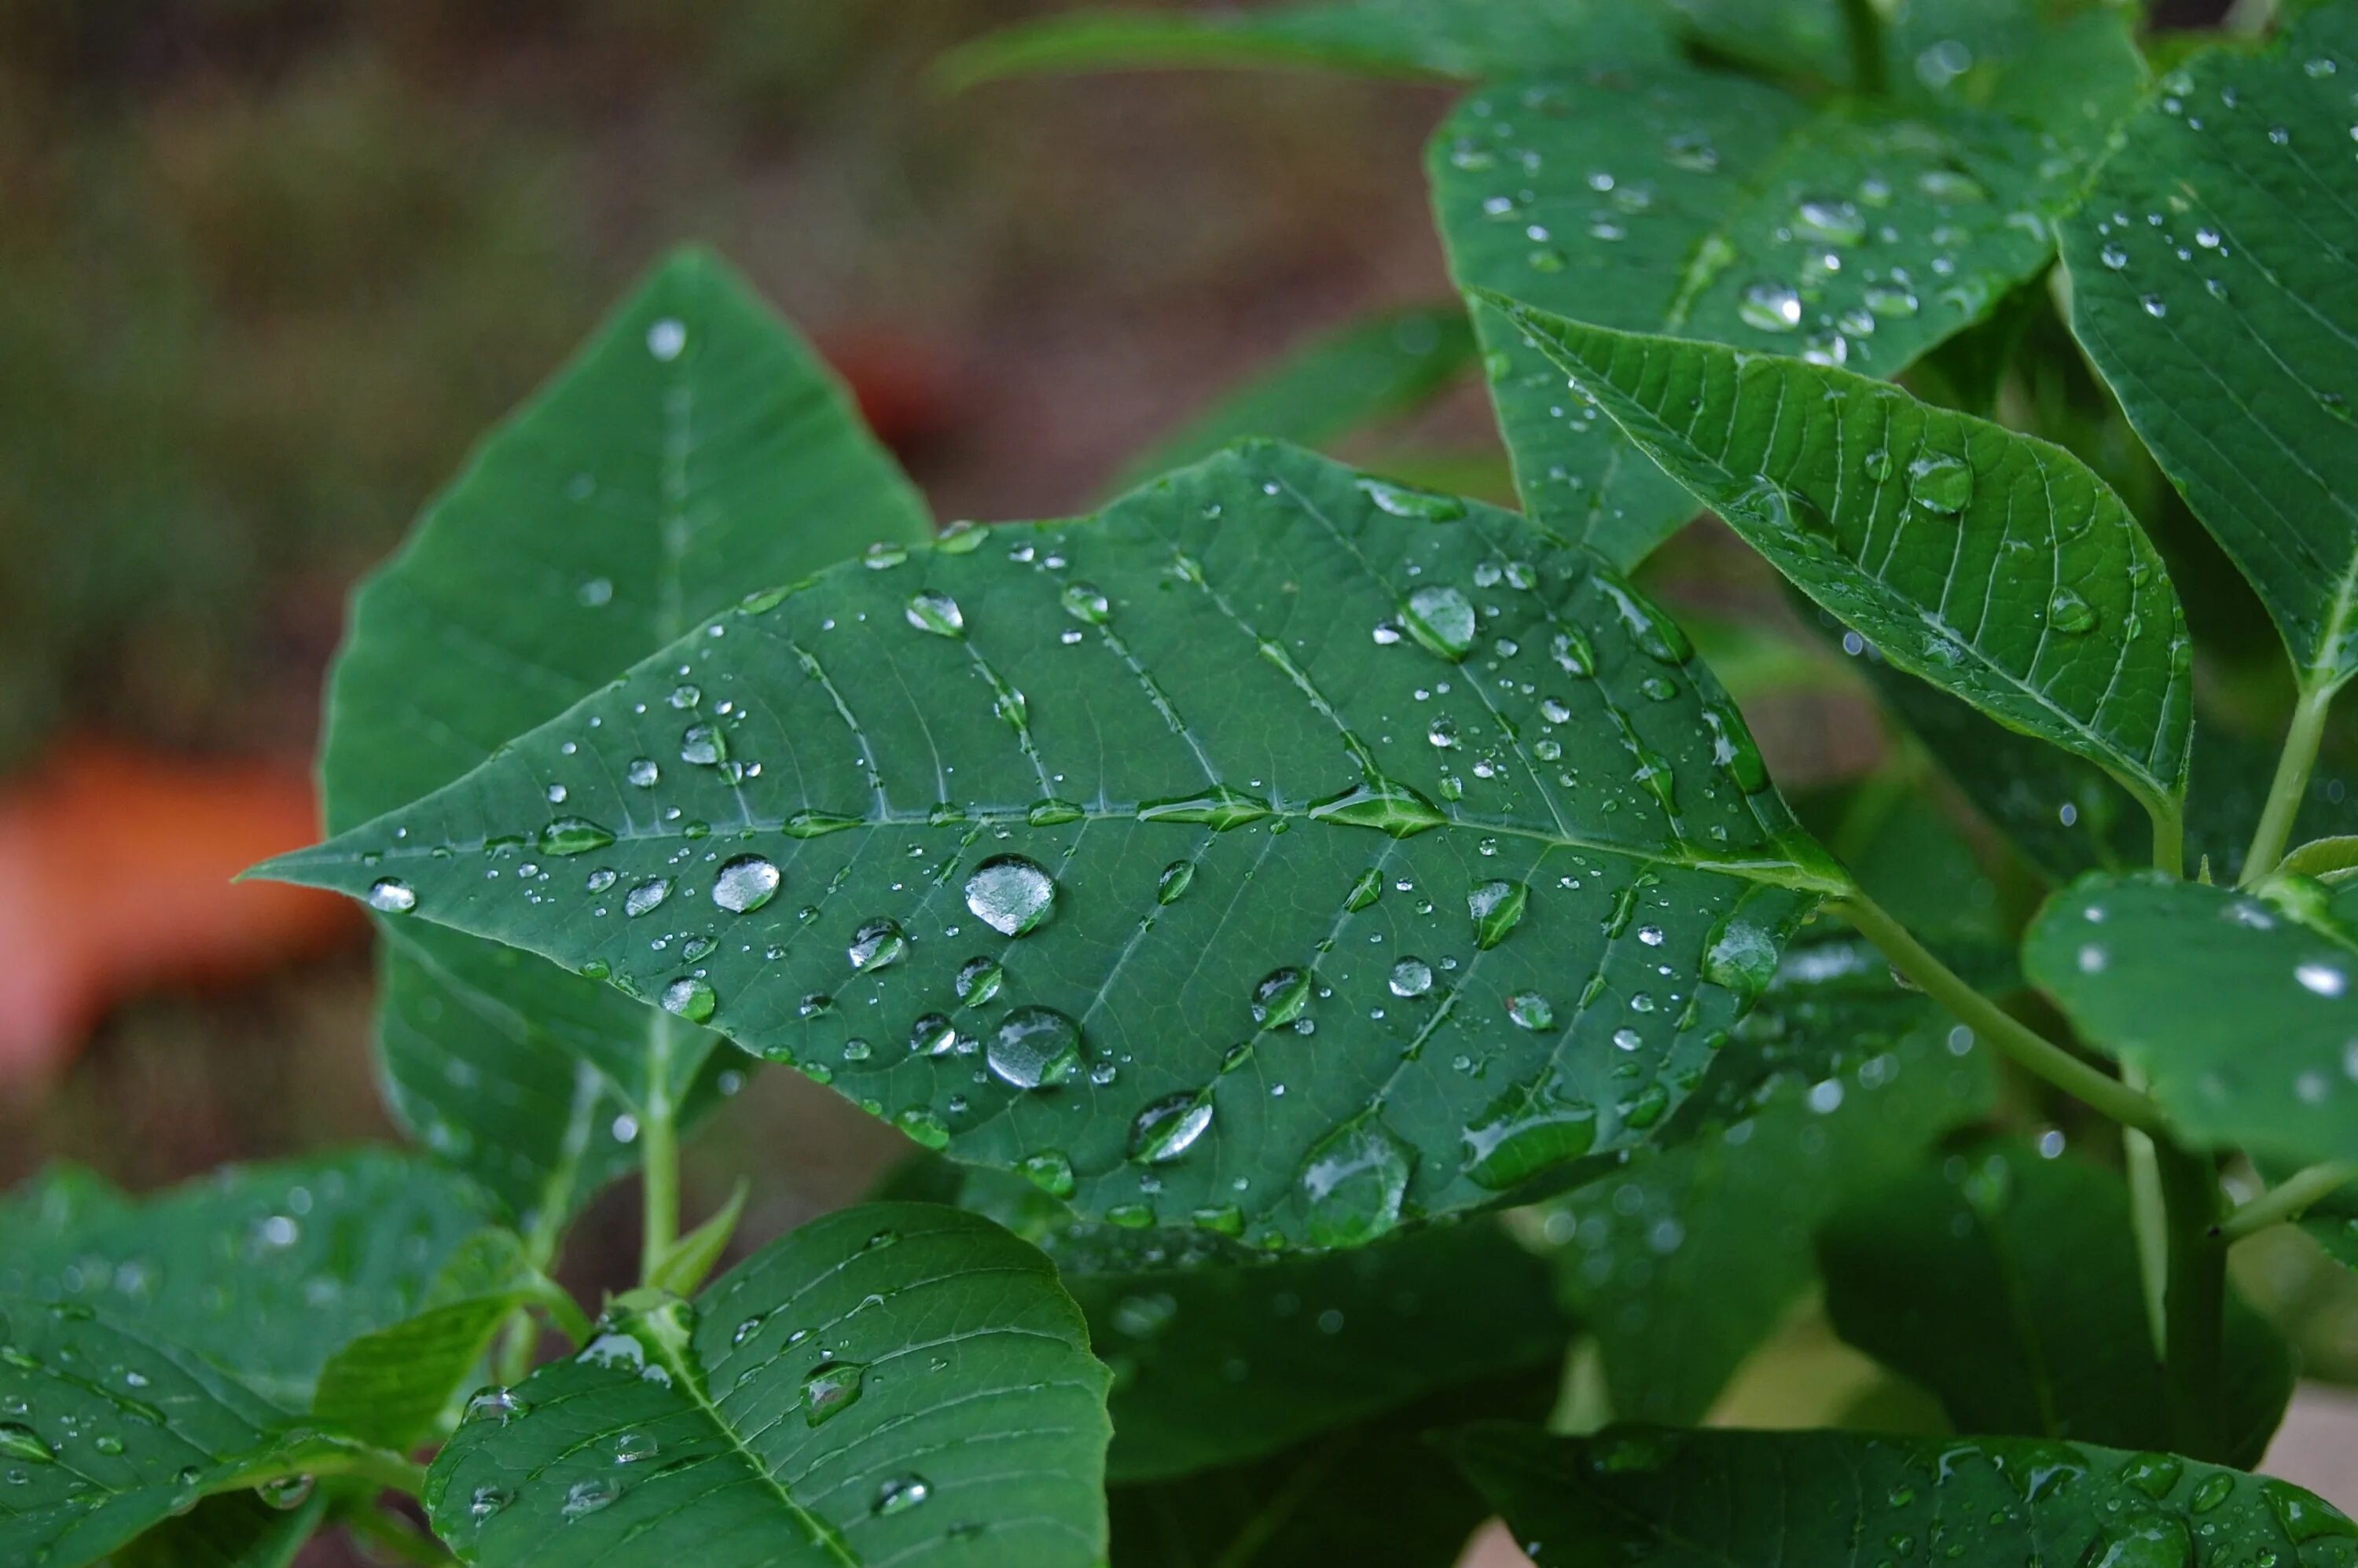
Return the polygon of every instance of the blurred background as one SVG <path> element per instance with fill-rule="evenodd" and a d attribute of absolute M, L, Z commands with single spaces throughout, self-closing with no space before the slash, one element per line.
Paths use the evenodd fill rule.
<path fill-rule="evenodd" d="M 351 587 L 463 462 L 471 441 L 557 366 L 645 266 L 678 240 L 709 241 L 815 337 L 944 518 L 1045 516 L 1089 506 L 1132 453 L 1285 348 L 1372 306 L 1445 297 L 1419 149 L 1449 92 L 1313 75 L 1190 73 L 1017 82 L 945 98 L 925 73 L 946 47 L 1062 0 L 0 0 L 0 1187 L 63 1157 L 144 1190 L 218 1164 L 394 1134 L 378 1103 L 369 1053 L 372 971 L 362 925 L 334 902 L 223 881 L 233 869 L 309 838 L 318 697 Z M 761 1075 L 690 1154 L 692 1211 L 753 1175 L 752 1241 L 856 1196 L 905 1144 L 795 1074 Z M 1837 693 L 1762 718 L 1782 779 L 1820 783 L 1874 759 L 1873 719 Z M 1453 460 L 1455 483 L 1504 486 L 1479 392 L 1465 387 L 1390 439 Z M 567 1272 L 588 1286 L 627 1272 L 634 1199 L 614 1192 L 579 1231 Z M 2358 1370 L 2358 1312 L 2325 1332 Z M 1687 593 L 1761 591 L 1716 582 L 1709 549 Z M 2190 25 L 2220 8 L 2193 0 L 2156 13 Z"/>

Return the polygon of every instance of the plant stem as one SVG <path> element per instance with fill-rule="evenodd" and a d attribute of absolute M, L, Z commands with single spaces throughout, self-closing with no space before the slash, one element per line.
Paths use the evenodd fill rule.
<path fill-rule="evenodd" d="M 2182 878 L 2184 874 L 2184 832 L 2182 809 L 2175 806 L 2166 812 L 2148 806 L 2153 835 L 2153 862 L 2156 868 L 2173 878 Z"/>
<path fill-rule="evenodd" d="M 2249 887 L 2273 871 L 2279 864 L 2304 795 L 2318 752 L 2334 689 L 2331 684 L 2305 685 L 2288 727 L 2278 766 L 2244 866 L 2240 885 Z"/>
<path fill-rule="evenodd" d="M 1887 91 L 1883 23 L 1874 0 L 1842 0 L 1842 9 L 1849 45 L 1853 89 L 1863 95 L 1880 96 Z"/>
<path fill-rule="evenodd" d="M 2149 1335 L 2156 1357 L 2167 1358 L 2168 1293 L 2170 1248 L 2167 1199 L 2160 1173 L 2159 1154 L 2153 1135 L 2134 1128 L 2124 1128 L 2122 1133 L 2133 1233 L 2136 1240 Z M 2124 1066 L 2124 1081 L 2142 1093 L 2145 1087 L 2140 1074 Z"/>
<path fill-rule="evenodd" d="M 2311 1166 L 2294 1173 L 2262 1195 L 2236 1208 L 2218 1225 L 2220 1238 L 2232 1243 L 2277 1224 L 2296 1220 L 2310 1206 L 2347 1185 L 2358 1183 L 2358 1162 L 2332 1162 Z"/>
<path fill-rule="evenodd" d="M 2011 1016 L 1961 979 L 1862 891 L 1851 892 L 1835 906 L 1906 977 L 2018 1065 L 2125 1126 L 2157 1132 L 2161 1126 L 2157 1108 L 2142 1094 L 2057 1045 Z"/>
<path fill-rule="evenodd" d="M 654 1009 L 648 1040 L 647 1088 L 641 1115 L 643 1215 L 641 1284 L 650 1283 L 676 1239 L 679 1211 L 679 1174 L 675 1108 L 671 1096 L 672 1018 L 668 1013 Z"/>
<path fill-rule="evenodd" d="M 2178 1426 L 2178 1450 L 2193 1457 L 2222 1462 L 2231 1457 L 2223 1447 L 2224 1419 L 2223 1364 L 2226 1246 L 2218 1223 L 2220 1191 L 2214 1159 L 2182 1148 L 2165 1136 L 2153 1140 L 2169 1226 L 2164 1366 Z"/>

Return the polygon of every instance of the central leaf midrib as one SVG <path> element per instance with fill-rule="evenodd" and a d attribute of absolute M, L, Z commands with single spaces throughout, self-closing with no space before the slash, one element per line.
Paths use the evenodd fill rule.
<path fill-rule="evenodd" d="M 706 1391 L 700 1368 L 690 1367 L 676 1347 L 656 1336 L 649 1349 L 673 1377 L 674 1384 L 765 1489 L 773 1495 L 813 1543 L 844 1568 L 860 1568 L 860 1562 L 833 1526 L 800 1503 L 783 1482 L 747 1444 Z"/>

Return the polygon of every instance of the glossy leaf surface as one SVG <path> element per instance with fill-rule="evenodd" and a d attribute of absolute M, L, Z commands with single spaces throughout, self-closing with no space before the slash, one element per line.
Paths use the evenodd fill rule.
<path fill-rule="evenodd" d="M 1880 956 L 1855 939 L 1797 945 L 1757 1010 L 1739 1024 L 1710 1089 L 1680 1114 L 1697 1122 L 1694 1133 L 1563 1199 L 1546 1217 L 1567 1302 L 1598 1339 L 1614 1413 L 1630 1420 L 1692 1422 L 1703 1417 L 1744 1359 L 1780 1325 L 1816 1282 L 1815 1230 L 1845 1197 L 1913 1170 L 1935 1138 L 1993 1109 L 1996 1096 L 1987 1054 L 1920 995 L 1895 986 Z"/>
<path fill-rule="evenodd" d="M 558 713 L 746 592 L 806 575 L 881 540 L 915 542 L 929 533 L 924 504 L 860 423 L 846 394 L 807 345 L 714 258 L 691 250 L 663 265 L 558 377 L 488 438 L 453 485 L 427 509 L 407 546 L 361 589 L 331 681 L 321 773 L 330 827 L 359 823 L 462 775 L 508 739 Z M 622 1136 L 654 1092 L 680 1102 L 716 1044 L 710 1035 L 531 957 L 444 932 L 389 925 L 381 1041 L 394 1105 L 425 1141 L 499 1195 L 528 1232 L 545 1237 L 637 1153 Z"/>
<path fill-rule="evenodd" d="M 981 1218 L 931 1205 L 869 1205 L 821 1217 L 746 1260 L 697 1299 L 619 1311 L 578 1357 L 546 1365 L 510 1393 L 484 1397 L 431 1466 L 425 1500 L 438 1532 L 465 1563 L 740 1565 L 898 1563 L 975 1568 L 1087 1568 L 1104 1557 L 1105 1369 L 1090 1358 L 1083 1319 L 1038 1251 Z"/>
<path fill-rule="evenodd" d="M 2085 878 L 2052 898 L 2025 936 L 2025 971 L 2066 1011 L 2082 1038 L 2146 1074 L 2151 1093 L 2179 1131 L 2203 1147 L 2237 1149 L 2293 1162 L 2358 1159 L 2358 1001 L 2351 988 L 2358 965 L 2358 889 L 2327 890 L 2304 879 L 2290 880 L 2276 902 L 2225 890 L 2141 875 Z"/>
<path fill-rule="evenodd" d="M 2155 457 L 2259 593 L 2309 683 L 2332 687 L 2358 669 L 2358 439 L 2349 402 L 2358 385 L 2358 292 L 2351 285 L 2351 258 L 2358 254 L 2358 169 L 2351 158 L 2351 79 L 2358 70 L 2358 6 L 2320 5 L 2266 51 L 2221 48 L 2188 61 L 2134 120 L 2065 237 L 2076 332 Z"/>
<path fill-rule="evenodd" d="M 1684 482 L 1813 600 L 1876 643 L 1891 665 L 1960 697 L 1996 720 L 2102 765 L 2159 815 L 2179 816 L 2190 730 L 2190 646 L 2176 596 L 2158 556 L 2118 499 L 2089 469 L 2060 448 L 1914 399 L 1897 388 L 1833 369 L 1708 344 L 1612 332 L 1512 306 L 1513 319 L 1633 440 Z"/>
<path fill-rule="evenodd" d="M 1671 624 L 1600 563 L 1497 511 L 1386 483 L 1282 447 L 1249 446 L 1183 472 L 1084 523 L 989 529 L 880 571 L 859 564 L 713 622 L 443 792 L 269 871 L 363 895 L 388 879 L 415 895 L 413 920 L 446 922 L 593 970 L 805 1069 L 962 1161 L 1038 1171 L 1087 1218 L 1228 1224 L 1260 1242 L 1358 1245 L 1415 1213 L 1466 1209 L 1573 1161 L 1640 1146 L 1702 1075 L 1718 1038 L 1772 969 L 1780 932 L 1842 873 L 1792 827 L 1737 716 Z M 661 784 L 629 782 L 659 757 Z"/>
<path fill-rule="evenodd" d="M 2029 1562 L 2104 1568 L 2174 1568 L 2275 1560 L 2285 1568 L 2343 1568 L 2358 1560 L 2358 1529 L 2329 1504 L 2289 1484 L 2165 1455 L 2039 1439 L 1873 1437 L 1840 1433 L 1669 1432 L 1640 1428 L 1588 1440 L 1550 1437 L 1533 1429 L 1476 1428 L 1456 1443 L 1455 1456 L 1548 1567 L 1765 1568 L 1852 1562 L 1863 1544 L 1872 1562 L 1903 1538 L 1922 1559 L 1968 1568 L 2018 1568 Z"/>
<path fill-rule="evenodd" d="M 117 1195 L 81 1173 L 54 1173 L 0 1209 L 0 1292 L 97 1310 L 120 1325 L 216 1362 L 261 1397 L 293 1410 L 307 1406 L 322 1366 L 347 1340 L 406 1317 L 422 1302 L 442 1261 L 483 1223 L 479 1199 L 459 1178 L 419 1159 L 384 1151 L 362 1150 L 320 1159 L 232 1168 L 142 1201 Z"/>
<path fill-rule="evenodd" d="M 1982 316 L 2052 254 L 2047 222 L 2067 207 L 2108 122 L 2134 103 L 2142 70 L 2116 22 L 2111 50 L 2093 55 L 2069 89 L 2046 95 L 2031 119 L 1960 104 L 1931 115 L 1861 106 L 1821 108 L 1769 84 L 1677 65 L 1494 87 L 1472 95 L 1436 134 L 1428 157 L 1438 214 L 1455 279 L 1596 326 L 1714 341 L 1887 377 Z M 1594 408 L 1566 395 L 1563 372 L 1525 341 L 1526 329 L 1476 308 L 1493 394 L 1527 512 L 1630 566 L 1697 510 L 1693 499 Z"/>
<path fill-rule="evenodd" d="M 1938 1396 L 1959 1431 L 2125 1444 L 2175 1431 L 2169 1389 L 2143 1327 L 2145 1310 L 2126 1185 L 2115 1173 L 2070 1157 L 2044 1159 L 2026 1148 L 1992 1144 L 1938 1166 L 1888 1173 L 1880 1185 L 1862 1185 L 1833 1218 L 1822 1238 L 1828 1310 L 1842 1336 Z M 2239 1464 L 2256 1464 L 2282 1415 L 2293 1384 L 2290 1351 L 2280 1336 L 2237 1297 L 2229 1304 L 2224 1356 L 2227 1406 L 2220 1455 Z"/>
<path fill-rule="evenodd" d="M 1009 76 L 1110 70 L 1195 67 L 1289 67 L 1476 80 L 1596 61 L 1660 59 L 1670 53 L 1671 39 L 1663 16 L 1652 5 L 1621 0 L 1521 0 L 1511 5 L 1475 0 L 1342 0 L 1252 10 L 1144 11 L 1080 10 L 1004 29 L 966 46 L 942 61 L 942 75 L 958 86 Z"/>

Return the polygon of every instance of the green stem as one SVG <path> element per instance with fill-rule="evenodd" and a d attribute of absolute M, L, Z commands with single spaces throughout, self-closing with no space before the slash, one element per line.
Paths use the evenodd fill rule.
<path fill-rule="evenodd" d="M 672 1022 L 669 1014 L 656 1010 L 648 1040 L 647 1088 L 640 1119 L 644 1211 L 642 1249 L 641 1284 L 650 1283 L 677 1238 L 680 1200 L 676 1113 L 671 1096 Z"/>
<path fill-rule="evenodd" d="M 2158 1150 L 2152 1134 L 2134 1128 L 2124 1128 L 2122 1135 L 2133 1232 L 2136 1246 L 2149 1336 L 2157 1357 L 2167 1357 L 2168 1292 L 2169 1263 L 2169 1225 Z M 2141 1093 L 2146 1087 L 2137 1070 L 2124 1066 L 2124 1081 Z"/>
<path fill-rule="evenodd" d="M 1854 90 L 1864 95 L 1880 96 L 1888 90 L 1886 72 L 1883 22 L 1873 0 L 1842 0 L 1842 7 L 1849 46 Z"/>
<path fill-rule="evenodd" d="M 2358 1183 L 2358 1162 L 2332 1162 L 2310 1166 L 2293 1174 L 2261 1196 L 2237 1207 L 2220 1223 L 2218 1229 L 2222 1238 L 2232 1243 L 2277 1224 L 2297 1220 L 2307 1209 L 2347 1185 Z"/>
<path fill-rule="evenodd" d="M 2281 860 L 2317 758 L 2333 691 L 2331 684 L 2305 685 L 2289 724 L 2276 774 L 2244 866 L 2241 884 L 2248 888 L 2273 871 Z"/>
<path fill-rule="evenodd" d="M 2215 1161 L 2209 1155 L 2186 1150 L 2164 1137 L 2154 1140 L 2169 1227 L 2164 1365 L 2179 1430 L 2177 1448 L 2190 1456 L 2222 1463 L 2233 1458 L 2223 1446 L 2224 1411 L 2223 1364 L 2226 1245 L 2218 1222 L 2220 1194 Z"/>
<path fill-rule="evenodd" d="M 2126 1127 L 2158 1132 L 2161 1124 L 2157 1108 L 2147 1097 L 2055 1044 L 2008 1014 L 1955 974 L 1864 892 L 1854 891 L 1835 906 L 1901 973 L 2017 1065 Z"/>
<path fill-rule="evenodd" d="M 2175 806 L 2166 811 L 2148 805 L 2148 813 L 2152 826 L 2154 867 L 2173 878 L 2182 878 L 2184 874 L 2184 831 L 2182 808 Z"/>

